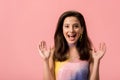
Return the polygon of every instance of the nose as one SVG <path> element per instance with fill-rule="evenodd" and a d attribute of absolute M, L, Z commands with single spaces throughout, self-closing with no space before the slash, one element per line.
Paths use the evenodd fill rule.
<path fill-rule="evenodd" d="M 74 32 L 74 27 L 71 26 L 69 30 L 71 31 L 69 32 Z"/>

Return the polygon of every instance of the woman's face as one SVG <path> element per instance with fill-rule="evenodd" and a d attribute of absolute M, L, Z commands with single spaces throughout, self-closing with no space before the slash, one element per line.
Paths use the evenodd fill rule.
<path fill-rule="evenodd" d="M 63 23 L 63 34 L 68 44 L 75 44 L 78 40 L 80 37 L 80 36 L 83 32 L 83 28 L 82 28 L 80 23 L 78 19 L 76 17 L 72 16 L 70 17 L 66 17 Z"/>

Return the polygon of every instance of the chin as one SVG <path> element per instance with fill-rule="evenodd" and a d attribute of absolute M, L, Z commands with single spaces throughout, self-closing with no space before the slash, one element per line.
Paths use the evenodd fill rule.
<path fill-rule="evenodd" d="M 74 45 L 78 42 L 76 41 L 67 41 L 68 43 L 68 45 Z"/>

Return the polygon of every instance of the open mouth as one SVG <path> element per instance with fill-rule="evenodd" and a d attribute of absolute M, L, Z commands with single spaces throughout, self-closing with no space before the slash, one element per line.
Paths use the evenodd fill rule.
<path fill-rule="evenodd" d="M 70 41 L 71 41 L 75 40 L 76 34 L 69 34 L 67 35 Z"/>

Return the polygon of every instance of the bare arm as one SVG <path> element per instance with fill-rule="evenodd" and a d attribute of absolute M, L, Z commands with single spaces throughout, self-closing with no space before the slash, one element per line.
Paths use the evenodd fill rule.
<path fill-rule="evenodd" d="M 39 53 L 41 57 L 43 60 L 43 70 L 44 68 L 43 72 L 44 70 L 43 74 L 44 72 L 43 76 L 44 80 L 55 80 L 54 71 L 54 65 L 52 57 L 53 59 L 53 49 L 49 48 L 51 49 L 47 50 L 46 42 L 44 41 L 42 41 L 39 45 Z"/>
<path fill-rule="evenodd" d="M 99 71 L 100 61 L 101 59 L 104 55 L 106 50 L 106 46 L 105 43 L 100 43 L 99 48 L 96 52 L 94 49 L 91 53 L 90 67 L 90 75 L 89 80 L 99 80 L 100 79 L 99 75 Z"/>
<path fill-rule="evenodd" d="M 99 80 L 100 79 L 99 76 L 99 66 L 100 62 L 98 61 L 94 61 L 96 62 L 90 62 L 90 80 Z"/>
<path fill-rule="evenodd" d="M 44 80 L 55 80 L 54 77 L 54 70 L 53 72 L 54 68 L 53 70 L 51 65 L 51 68 L 50 65 L 49 61 L 43 61 L 44 73 L 43 71 L 44 75 L 43 78 L 44 76 Z"/>

